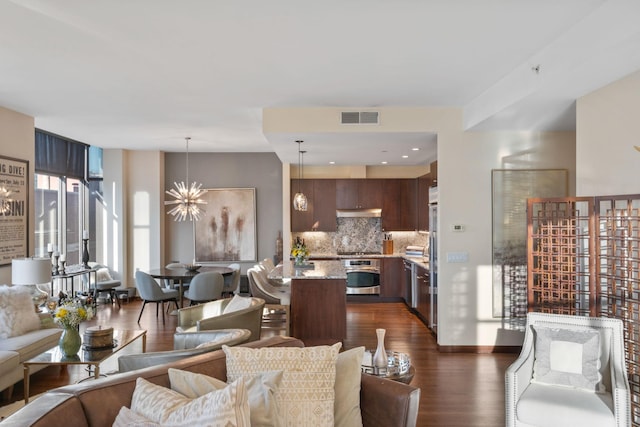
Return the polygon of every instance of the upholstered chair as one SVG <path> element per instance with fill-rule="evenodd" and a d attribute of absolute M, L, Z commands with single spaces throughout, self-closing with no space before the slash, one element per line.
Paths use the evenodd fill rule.
<path fill-rule="evenodd" d="M 262 323 L 262 313 L 265 303 L 263 299 L 252 297 L 242 297 L 237 295 L 232 298 L 222 299 L 193 306 L 182 308 L 178 310 L 178 325 L 175 333 L 194 332 L 222 329 L 234 329 L 239 328 L 251 330 L 251 336 L 249 341 L 254 341 L 260 339 Z"/>
<path fill-rule="evenodd" d="M 524 341 L 520 356 L 506 371 L 505 382 L 506 426 L 541 426 L 621 427 L 631 425 L 630 392 L 626 371 L 622 321 L 618 319 L 536 313 L 528 313 Z"/>
<path fill-rule="evenodd" d="M 155 280 L 153 277 L 146 273 L 138 270 L 135 274 L 136 287 L 139 295 L 143 302 L 137 322 L 139 323 L 145 307 L 148 302 L 156 302 L 156 318 L 158 315 L 158 306 L 162 304 L 162 316 L 163 324 L 165 323 L 164 306 L 164 302 L 173 302 L 177 310 L 179 294 L 178 290 L 170 289 L 161 287 Z"/>
<path fill-rule="evenodd" d="M 259 266 L 255 266 L 247 271 L 251 295 L 265 300 L 265 310 L 263 322 L 270 327 L 281 323 L 286 335 L 289 336 L 290 332 L 290 288 L 273 286 L 268 280 L 263 270 Z"/>
<path fill-rule="evenodd" d="M 240 293 L 240 289 L 241 269 L 240 264 L 236 263 L 232 263 L 227 266 L 232 269 L 233 273 L 224 277 L 223 296 L 232 296 Z"/>
<path fill-rule="evenodd" d="M 190 304 L 193 305 L 197 303 L 213 301 L 221 298 L 224 285 L 224 278 L 219 272 L 202 272 L 192 278 L 190 284 L 189 289 L 185 292 L 184 296 L 190 300 Z"/>

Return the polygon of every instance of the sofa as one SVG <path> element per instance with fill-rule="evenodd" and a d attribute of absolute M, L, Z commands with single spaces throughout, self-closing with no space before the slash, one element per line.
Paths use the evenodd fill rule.
<path fill-rule="evenodd" d="M 62 331 L 54 323 L 50 313 L 36 313 L 34 307 L 28 287 L 20 286 L 11 286 L 1 285 L 0 290 L 0 390 L 4 390 L 6 397 L 10 397 L 12 393 L 14 384 L 24 379 L 23 362 L 32 358 L 43 352 L 56 346 Z M 33 366 L 31 373 L 36 372 L 45 366 Z"/>
<path fill-rule="evenodd" d="M 164 387 L 170 387 L 169 368 L 203 374 L 225 381 L 227 380 L 227 361 L 224 349 L 166 364 L 125 373 L 116 374 L 110 377 L 57 388 L 42 395 L 2 422 L 3 427 L 28 425 L 54 427 L 107 426 L 112 425 L 122 408 L 131 406 L 136 384 L 142 379 Z M 387 427 L 416 426 L 420 394 L 420 389 L 398 382 L 365 374 L 360 374 L 360 410 L 363 426 L 383 426 Z M 304 347 L 302 341 L 290 337 L 277 336 L 242 344 L 231 349 L 279 347 Z"/>

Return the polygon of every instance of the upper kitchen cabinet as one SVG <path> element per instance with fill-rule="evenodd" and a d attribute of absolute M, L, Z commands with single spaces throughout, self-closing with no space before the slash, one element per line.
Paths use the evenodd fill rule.
<path fill-rule="evenodd" d="M 335 179 L 336 199 L 336 209 L 364 209 L 381 208 L 383 205 L 383 199 L 382 186 L 384 180 L 380 179 Z"/>
<path fill-rule="evenodd" d="M 417 227 L 419 231 L 429 231 L 429 189 L 431 185 L 431 174 L 426 174 L 417 178 Z"/>
<path fill-rule="evenodd" d="M 336 214 L 336 182 L 332 179 L 291 179 L 291 189 L 290 202 L 292 205 L 294 195 L 300 190 L 306 195 L 308 202 L 308 207 L 307 211 L 301 211 L 291 210 L 291 228 L 293 232 L 318 231 L 335 232 L 337 227 Z"/>
<path fill-rule="evenodd" d="M 384 231 L 413 231 L 417 229 L 417 208 L 416 210 L 417 183 L 417 179 L 385 179 L 383 182 L 382 227 Z"/>

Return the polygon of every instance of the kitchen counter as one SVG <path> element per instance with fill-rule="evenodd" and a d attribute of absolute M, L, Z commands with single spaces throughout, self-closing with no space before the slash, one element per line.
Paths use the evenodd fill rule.
<path fill-rule="evenodd" d="M 267 276 L 271 279 L 291 279 L 290 320 L 291 336 L 301 339 L 308 346 L 317 345 L 332 344 L 346 340 L 346 272 L 341 262 L 337 260 L 326 261 L 320 260 L 313 261 L 313 268 L 305 269 L 295 268 L 292 261 L 287 260 L 280 264 Z"/>
<path fill-rule="evenodd" d="M 370 258 L 374 259 L 387 258 L 401 258 L 425 268 L 429 268 L 428 258 L 420 256 L 408 256 L 403 253 L 397 252 L 399 253 L 387 254 L 374 254 L 352 255 L 340 255 L 333 253 L 314 253 L 310 255 L 310 260 L 338 260 L 347 259 Z"/>
<path fill-rule="evenodd" d="M 315 260 L 310 262 L 314 268 L 295 268 L 294 264 L 291 260 L 286 260 L 277 266 L 269 273 L 268 278 L 277 280 L 284 279 L 339 279 L 346 280 L 347 276 L 342 262 L 335 260 Z"/>

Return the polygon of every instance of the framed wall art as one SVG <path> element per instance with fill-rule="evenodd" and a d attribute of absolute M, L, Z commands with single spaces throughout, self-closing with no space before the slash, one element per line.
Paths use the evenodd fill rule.
<path fill-rule="evenodd" d="M 207 262 L 256 261 L 257 257 L 256 226 L 256 199 L 255 188 L 228 188 L 224 189 L 209 189 L 202 199 L 208 203 L 204 206 L 205 212 L 202 218 L 195 222 L 195 254 L 196 262 Z"/>
<path fill-rule="evenodd" d="M 0 156 L 0 265 L 11 264 L 11 259 L 27 257 L 28 252 L 28 220 L 29 208 L 28 203 L 29 161 Z"/>
<path fill-rule="evenodd" d="M 549 197 L 566 197 L 568 190 L 568 171 L 564 169 L 494 169 L 492 173 L 492 222 L 493 312 L 494 318 L 523 319 L 527 311 L 527 220 L 526 211 L 528 198 Z"/>

